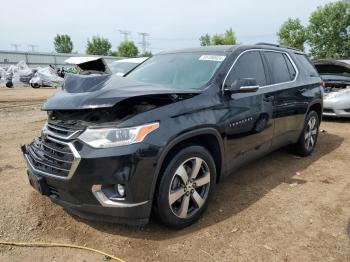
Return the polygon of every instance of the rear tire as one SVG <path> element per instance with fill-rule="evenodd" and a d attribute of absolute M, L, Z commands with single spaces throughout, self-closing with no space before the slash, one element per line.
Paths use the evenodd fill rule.
<path fill-rule="evenodd" d="M 32 88 L 36 88 L 34 89 L 40 88 L 40 85 L 35 83 L 35 84 L 32 83 L 30 84 Z"/>
<path fill-rule="evenodd" d="M 6 81 L 6 87 L 9 88 L 13 88 L 13 82 L 12 81 L 8 81 L 7 83 Z"/>
<path fill-rule="evenodd" d="M 314 111 L 311 111 L 307 116 L 305 122 L 303 130 L 298 142 L 295 146 L 295 149 L 296 153 L 302 156 L 307 156 L 311 154 L 314 150 L 316 145 L 319 131 L 319 118 L 318 114 Z"/>
<path fill-rule="evenodd" d="M 215 163 L 211 155 L 208 150 L 201 146 L 197 146 L 193 145 L 180 150 L 167 165 L 161 178 L 158 188 L 155 207 L 158 217 L 162 223 L 169 227 L 176 229 L 180 229 L 188 226 L 197 221 L 208 206 L 208 202 L 216 184 L 216 172 Z"/>

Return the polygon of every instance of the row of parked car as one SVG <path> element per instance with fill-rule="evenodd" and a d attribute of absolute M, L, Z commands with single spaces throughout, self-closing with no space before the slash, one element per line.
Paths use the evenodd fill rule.
<path fill-rule="evenodd" d="M 63 85 L 64 79 L 61 70 L 54 68 L 56 67 L 50 66 L 45 67 L 29 68 L 28 65 L 23 61 L 19 61 L 16 65 L 12 65 L 6 68 L 0 68 L 0 81 L 5 83 L 6 87 L 11 88 L 18 84 L 23 85 L 23 84 L 32 86 L 34 88 L 38 88 L 43 86 L 58 87 Z"/>
<path fill-rule="evenodd" d="M 63 86 L 65 70 L 64 68 L 57 68 L 51 65 L 46 67 L 30 68 L 28 66 L 24 61 L 21 61 L 15 65 L 12 65 L 6 68 L 0 68 L 0 82 L 5 82 L 6 87 L 11 88 L 18 84 L 23 85 L 29 85 L 34 88 L 47 87 L 59 87 Z M 104 72 L 116 74 L 122 76 L 147 59 L 147 57 L 134 58 L 117 60 L 105 66 L 104 60 L 97 57 L 72 57 L 64 61 L 71 66 L 68 70 L 69 73 L 79 73 L 84 74 L 99 73 L 102 71 L 98 67 L 99 64 L 103 64 Z M 89 67 L 93 68 L 89 71 Z"/>

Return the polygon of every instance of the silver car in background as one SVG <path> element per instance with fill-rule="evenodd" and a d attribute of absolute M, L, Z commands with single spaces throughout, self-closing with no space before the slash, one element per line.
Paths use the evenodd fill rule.
<path fill-rule="evenodd" d="M 321 77 L 324 82 L 324 97 L 323 112 L 323 116 L 338 117 L 350 117 L 350 60 L 316 60 L 314 64 Z"/>

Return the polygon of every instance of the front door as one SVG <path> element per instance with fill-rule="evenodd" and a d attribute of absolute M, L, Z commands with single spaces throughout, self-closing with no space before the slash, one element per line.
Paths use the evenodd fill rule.
<path fill-rule="evenodd" d="M 265 87 L 269 81 L 266 67 L 263 61 L 260 50 L 249 50 L 243 52 L 236 61 L 229 74 L 224 84 L 229 86 L 235 81 L 239 79 L 250 78 L 254 78 L 260 87 L 258 91 L 250 93 L 236 93 L 225 97 L 228 108 L 228 114 L 226 118 L 226 156 L 227 168 L 231 171 L 243 164 L 264 154 L 270 150 L 272 140 L 274 131 L 274 124 L 272 116 L 273 110 L 273 96 L 269 89 Z"/>

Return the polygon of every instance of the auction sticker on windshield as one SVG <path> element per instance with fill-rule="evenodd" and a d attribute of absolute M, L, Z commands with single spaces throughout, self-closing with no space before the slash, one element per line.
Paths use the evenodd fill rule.
<path fill-rule="evenodd" d="M 222 62 L 226 57 L 227 56 L 211 55 L 202 55 L 199 59 L 199 60 L 210 61 Z"/>

